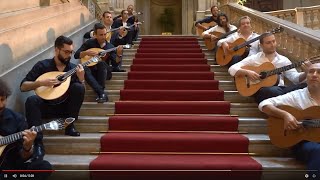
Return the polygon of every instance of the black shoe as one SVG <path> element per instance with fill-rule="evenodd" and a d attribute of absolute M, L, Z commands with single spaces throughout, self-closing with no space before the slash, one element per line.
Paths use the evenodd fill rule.
<path fill-rule="evenodd" d="M 125 70 L 118 68 L 113 68 L 112 72 L 127 72 Z"/>
<path fill-rule="evenodd" d="M 34 146 L 33 150 L 33 154 L 31 158 L 31 161 L 43 160 L 43 158 L 45 154 L 45 152 L 44 147 L 42 143 L 35 143 Z"/>
<path fill-rule="evenodd" d="M 107 98 L 106 94 L 101 94 L 103 95 L 99 95 L 96 100 L 98 104 L 99 103 L 103 103 L 108 101 L 108 96 Z"/>
<path fill-rule="evenodd" d="M 74 126 L 73 123 L 69 125 L 65 130 L 65 135 L 74 136 L 80 136 L 80 132 L 77 131 Z"/>

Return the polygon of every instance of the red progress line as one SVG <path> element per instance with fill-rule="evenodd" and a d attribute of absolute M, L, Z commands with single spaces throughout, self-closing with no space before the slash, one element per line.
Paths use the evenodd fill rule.
<path fill-rule="evenodd" d="M 2 170 L 2 172 L 11 172 L 15 173 L 22 172 L 34 173 L 39 172 L 53 172 L 56 170 Z"/>

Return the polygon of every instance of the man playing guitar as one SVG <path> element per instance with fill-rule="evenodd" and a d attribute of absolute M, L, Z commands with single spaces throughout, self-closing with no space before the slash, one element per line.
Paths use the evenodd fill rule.
<path fill-rule="evenodd" d="M 210 33 L 217 32 L 223 34 L 224 34 L 237 29 L 237 27 L 233 25 L 230 25 L 227 15 L 223 13 L 219 13 L 218 16 L 218 20 L 217 25 L 207 30 L 202 33 L 203 38 L 206 39 L 206 38 L 211 39 L 211 42 L 213 43 L 217 42 L 219 37 L 218 37 Z M 230 34 L 229 36 L 231 36 Z"/>
<path fill-rule="evenodd" d="M 36 80 L 42 75 L 48 72 L 57 71 L 62 72 L 66 72 L 76 67 L 76 73 L 71 78 L 71 82 L 68 88 L 67 96 L 58 102 L 45 100 L 36 95 L 28 97 L 25 104 L 26 116 L 29 126 L 30 127 L 40 125 L 43 117 L 53 118 L 54 117 L 72 117 L 78 120 L 78 116 L 84 97 L 85 90 L 84 85 L 84 73 L 85 73 L 81 64 L 77 66 L 69 61 L 73 52 L 73 42 L 70 38 L 63 36 L 59 36 L 55 41 L 55 54 L 54 58 L 41 61 L 35 64 L 31 71 L 26 76 L 22 81 L 20 88 L 22 92 L 31 91 L 43 86 L 51 87 L 58 86 L 61 82 L 55 77 L 42 80 Z M 42 142 L 43 134 L 39 132 L 35 140 L 34 153 L 34 158 L 42 158 L 44 155 L 44 147 Z M 80 136 L 80 133 L 75 128 L 73 124 L 72 124 L 66 128 L 65 133 L 66 135 L 75 136 Z"/>
<path fill-rule="evenodd" d="M 127 44 L 132 45 L 133 37 L 133 29 L 128 30 L 124 29 L 120 29 L 119 34 L 118 33 L 119 38 L 118 38 L 120 42 L 114 42 L 120 45 L 124 45 Z M 115 21 L 113 22 L 112 27 L 113 28 L 118 28 L 122 26 L 124 27 L 132 25 L 128 21 L 128 11 L 126 10 L 122 10 L 121 13 L 121 18 L 119 18 Z"/>
<path fill-rule="evenodd" d="M 241 68 L 244 66 L 258 66 L 266 62 L 270 62 L 277 68 L 285 66 L 291 64 L 290 60 L 284 56 L 280 55 L 275 51 L 277 46 L 275 36 L 271 33 L 266 33 L 261 37 L 260 41 L 260 45 L 263 51 L 256 54 L 248 57 L 230 67 L 228 71 L 232 76 L 244 76 L 248 77 L 252 81 L 260 79 L 260 75 L 253 71 Z M 265 99 L 272 97 L 278 96 L 297 89 L 303 88 L 307 85 L 305 83 L 299 84 L 305 80 L 306 76 L 305 72 L 298 73 L 296 69 L 291 69 L 279 75 L 279 82 L 277 85 L 270 87 L 264 87 L 257 91 L 253 96 L 258 104 Z M 292 82 L 297 85 L 286 87 L 284 85 L 284 76 Z M 301 66 L 306 71 L 308 63 Z"/>
<path fill-rule="evenodd" d="M 260 110 L 265 113 L 269 116 L 278 118 L 284 120 L 284 124 L 283 128 L 286 130 L 295 130 L 301 128 L 296 118 L 291 114 L 285 111 L 278 108 L 277 106 L 284 105 L 291 106 L 300 110 L 307 109 L 307 108 L 320 105 L 320 63 L 311 64 L 307 72 L 307 82 L 308 86 L 306 88 L 293 91 L 284 95 L 279 96 L 275 97 L 262 101 L 259 105 Z M 318 177 L 320 177 L 320 144 L 316 142 L 302 141 L 292 147 L 294 154 L 298 160 L 304 161 L 307 165 L 307 170 L 309 170 L 309 178 L 314 174 Z"/>
<path fill-rule="evenodd" d="M 219 10 L 217 6 L 215 5 L 213 5 L 210 10 L 211 10 L 211 12 L 212 16 L 196 21 L 195 26 L 199 29 L 201 29 L 201 34 L 204 30 L 205 31 L 211 28 L 212 27 L 202 25 L 205 24 L 214 24 L 211 26 L 215 26 L 215 24 L 217 24 L 219 20 L 218 21 L 218 16 Z M 200 33 L 199 35 L 201 35 Z"/>
<path fill-rule="evenodd" d="M 10 109 L 6 108 L 7 99 L 11 93 L 10 89 L 4 81 L 0 80 L 0 132 L 1 136 L 5 136 L 13 134 L 22 131 L 23 136 L 23 140 L 18 141 L 12 146 L 6 147 L 10 150 L 2 152 L 1 157 L 4 156 L 4 159 L 1 158 L 1 170 L 52 170 L 52 167 L 50 163 L 46 161 L 38 159 L 30 162 L 25 162 L 30 159 L 34 150 L 33 145 L 35 139 L 37 134 L 35 131 L 26 130 L 27 128 L 27 124 L 23 116 L 15 112 Z M 46 179 L 50 175 L 50 171 L 45 173 L 36 173 L 34 179 Z M 1 176 L 0 179 L 5 178 Z"/>
<path fill-rule="evenodd" d="M 219 40 L 217 44 L 218 47 L 222 46 L 223 49 L 225 54 L 229 53 L 229 44 L 227 43 L 232 43 L 238 39 L 241 38 L 245 39 L 247 41 L 255 38 L 259 36 L 259 35 L 253 32 L 252 33 L 251 21 L 250 17 L 246 16 L 244 16 L 239 19 L 239 31 L 235 33 L 224 39 Z M 259 52 L 260 52 L 259 43 L 260 42 L 256 41 L 252 43 L 251 42 L 250 48 L 247 49 L 247 53 L 246 53 L 242 56 L 233 56 L 232 59 L 227 65 L 229 67 L 238 62 L 239 62 L 246 57 L 249 56 L 256 54 Z"/>

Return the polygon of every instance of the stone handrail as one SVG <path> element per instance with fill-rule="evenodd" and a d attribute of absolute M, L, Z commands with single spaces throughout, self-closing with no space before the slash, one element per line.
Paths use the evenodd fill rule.
<path fill-rule="evenodd" d="M 101 9 L 98 4 L 97 0 L 82 0 L 82 4 L 84 4 L 88 9 L 93 16 L 95 16 L 96 19 L 101 20 L 102 18 L 102 13 L 103 13 Z"/>
<path fill-rule="evenodd" d="M 316 5 L 318 6 L 302 7 L 298 7 L 294 9 L 281 10 L 277 11 L 266 12 L 266 14 L 268 14 L 282 19 L 287 20 L 291 22 L 297 23 L 299 25 L 313 29 L 317 29 L 316 30 L 320 29 L 320 5 Z"/>
<path fill-rule="evenodd" d="M 279 26 L 284 27 L 284 32 L 276 34 L 278 52 L 288 57 L 292 60 L 302 60 L 309 57 L 320 54 L 320 32 L 304 27 L 298 25 L 294 23 L 281 19 L 272 16 L 234 3 L 230 3 L 221 7 L 223 12 L 226 12 L 229 17 L 230 22 L 237 22 L 240 16 L 249 16 L 252 21 L 252 26 L 255 32 L 260 33 L 260 34 L 267 31 Z"/>

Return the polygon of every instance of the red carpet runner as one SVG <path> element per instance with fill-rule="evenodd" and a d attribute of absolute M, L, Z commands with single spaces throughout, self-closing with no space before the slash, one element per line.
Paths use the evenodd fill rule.
<path fill-rule="evenodd" d="M 214 79 L 214 73 L 210 71 L 210 66 L 208 65 L 196 38 L 192 37 L 147 37 L 142 39 L 134 59 L 123 90 L 120 91 L 120 101 L 115 103 L 115 115 L 109 118 L 109 132 L 101 138 L 101 151 L 106 153 L 99 155 L 90 165 L 90 170 L 107 170 L 90 172 L 92 179 L 133 180 L 167 179 L 182 180 L 195 179 L 199 180 L 208 179 L 221 179 L 225 180 L 238 179 L 260 179 L 262 166 L 247 155 L 249 142 L 247 138 L 237 133 L 238 125 L 238 119 L 230 116 L 230 102 L 224 101 L 224 92 L 218 89 L 219 82 Z"/>

